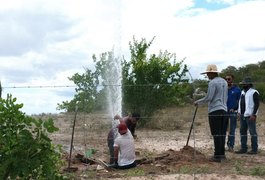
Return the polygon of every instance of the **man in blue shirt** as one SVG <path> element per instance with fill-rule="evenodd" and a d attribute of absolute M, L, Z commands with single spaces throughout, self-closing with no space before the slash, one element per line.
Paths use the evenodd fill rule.
<path fill-rule="evenodd" d="M 228 86 L 228 94 L 227 107 L 229 122 L 229 131 L 227 145 L 228 147 L 228 151 L 232 152 L 234 151 L 235 133 L 236 128 L 237 124 L 237 116 L 238 104 L 240 99 L 241 93 L 241 91 L 239 87 L 233 83 L 234 77 L 232 74 L 227 74 L 225 79 L 226 79 Z"/>

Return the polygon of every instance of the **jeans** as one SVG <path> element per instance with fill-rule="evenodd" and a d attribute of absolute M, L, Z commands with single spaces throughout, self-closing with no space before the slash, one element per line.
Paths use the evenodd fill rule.
<path fill-rule="evenodd" d="M 218 110 L 208 114 L 209 118 L 209 120 L 210 130 L 213 137 L 214 143 L 214 157 L 219 158 L 221 158 L 225 156 L 225 144 L 226 132 L 228 120 L 227 112 L 223 110 Z"/>
<path fill-rule="evenodd" d="M 251 145 L 252 151 L 253 151 L 257 152 L 258 148 L 258 137 L 256 129 L 256 119 L 255 121 L 251 120 L 249 120 L 249 117 L 243 117 L 241 114 L 240 121 L 240 127 L 241 145 L 241 149 L 245 151 L 247 151 L 248 147 L 247 143 L 248 137 L 248 129 L 251 137 Z"/>
<path fill-rule="evenodd" d="M 237 125 L 237 113 L 233 112 L 228 112 L 229 124 L 229 131 L 227 145 L 228 147 L 233 149 L 234 148 L 235 138 L 235 132 Z"/>

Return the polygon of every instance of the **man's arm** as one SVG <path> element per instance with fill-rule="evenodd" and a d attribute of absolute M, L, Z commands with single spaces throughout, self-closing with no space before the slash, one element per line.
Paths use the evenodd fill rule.
<path fill-rule="evenodd" d="M 253 115 L 256 115 L 257 111 L 259 107 L 259 95 L 256 91 L 253 95 L 254 106 Z"/>
<path fill-rule="evenodd" d="M 118 146 L 114 146 L 114 161 L 117 165 L 118 164 L 118 160 L 119 148 Z"/>
<path fill-rule="evenodd" d="M 195 102 L 194 104 L 196 105 L 208 102 L 212 100 L 215 92 L 216 87 L 215 86 L 212 82 L 209 82 L 207 91 L 206 96 L 196 101 Z"/>

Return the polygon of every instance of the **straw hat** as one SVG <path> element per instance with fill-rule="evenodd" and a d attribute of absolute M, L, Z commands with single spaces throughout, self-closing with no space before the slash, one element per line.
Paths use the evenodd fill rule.
<path fill-rule="evenodd" d="M 209 65 L 208 65 L 205 72 L 204 72 L 200 74 L 213 73 L 218 73 L 217 66 L 215 64 L 211 64 Z"/>

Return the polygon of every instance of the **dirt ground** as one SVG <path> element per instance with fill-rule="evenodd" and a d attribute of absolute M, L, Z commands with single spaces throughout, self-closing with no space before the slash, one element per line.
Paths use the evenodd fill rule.
<path fill-rule="evenodd" d="M 80 154 L 91 159 L 101 160 L 105 162 L 109 161 L 108 149 L 106 140 L 111 121 L 106 114 L 101 113 L 90 115 L 78 114 L 76 120 L 76 125 L 74 129 L 73 148 L 71 162 L 69 158 L 71 139 L 73 130 L 72 126 L 74 118 L 74 114 L 62 114 L 54 116 L 56 126 L 60 128 L 59 132 L 51 136 L 55 143 L 63 145 L 65 165 L 63 172 L 68 176 L 74 179 L 129 179 L 133 180 L 138 179 L 207 179 L 211 180 L 218 179 L 265 179 L 265 154 L 264 147 L 265 143 L 264 134 L 264 125 L 265 119 L 262 115 L 258 124 L 259 140 L 259 153 L 256 155 L 250 155 L 246 154 L 240 155 L 226 151 L 226 157 L 228 158 L 220 163 L 212 162 L 208 159 L 213 155 L 213 142 L 208 125 L 206 108 L 199 109 L 195 120 L 194 129 L 191 134 L 188 146 L 186 146 L 188 134 L 190 129 L 193 113 L 193 108 L 187 108 L 183 109 L 172 109 L 166 112 L 160 112 L 158 117 L 152 117 L 161 121 L 166 121 L 174 127 L 170 130 L 161 128 L 151 129 L 138 128 L 136 131 L 137 137 L 135 141 L 137 160 L 138 163 L 136 168 L 125 170 L 105 169 L 97 163 L 84 163 L 75 155 Z M 239 149 L 239 128 L 236 129 L 236 149 Z M 70 166 L 79 169 L 74 172 L 65 172 Z"/>

